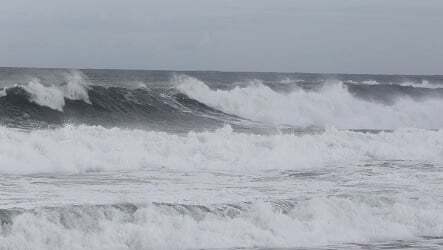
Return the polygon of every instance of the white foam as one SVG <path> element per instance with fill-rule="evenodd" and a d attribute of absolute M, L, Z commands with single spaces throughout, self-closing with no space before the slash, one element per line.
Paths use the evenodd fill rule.
<path fill-rule="evenodd" d="M 77 71 L 71 71 L 70 73 L 66 74 L 65 73 L 66 84 L 62 86 L 61 90 L 62 89 L 64 97 L 73 100 L 81 100 L 85 102 L 90 104 L 88 93 L 89 84 L 87 80 L 85 79 L 84 75 Z"/>
<path fill-rule="evenodd" d="M 238 115 L 242 117 L 273 124 L 288 124 L 301 127 L 310 126 L 326 127 L 331 126 L 346 129 L 394 129 L 404 127 L 429 128 L 434 129 L 443 128 L 443 117 L 440 110 L 443 105 L 443 99 L 429 99 L 418 101 L 408 98 L 398 98 L 393 105 L 386 105 L 382 103 L 368 101 L 358 98 L 351 94 L 342 82 L 331 82 L 326 84 L 318 91 L 307 91 L 299 88 L 289 93 L 279 93 L 264 85 L 255 81 L 244 87 L 238 86 L 230 90 L 212 90 L 205 83 L 190 77 L 177 77 L 178 89 L 193 98 L 213 107 L 228 113 Z"/>
<path fill-rule="evenodd" d="M 63 84 L 52 85 L 48 83 L 43 84 L 38 78 L 34 78 L 25 85 L 16 85 L 13 87 L 20 87 L 29 93 L 31 101 L 39 105 L 48 107 L 55 110 L 62 111 L 65 104 L 65 98 L 72 100 L 81 100 L 85 102 L 90 104 L 88 93 L 89 84 L 88 83 L 80 72 L 73 71 L 64 74 L 64 80 Z M 4 89 L 0 92 L 0 96 L 6 96 L 6 89 Z"/>
<path fill-rule="evenodd" d="M 362 84 L 369 85 L 379 85 L 379 83 L 377 81 L 373 80 L 365 80 L 367 81 L 363 81 Z"/>
<path fill-rule="evenodd" d="M 179 213 L 171 209 L 151 206 L 139 209 L 132 215 L 115 208 L 101 208 L 95 207 L 79 209 L 67 209 L 63 212 L 47 210 L 39 210 L 17 216 L 10 228 L 0 226 L 0 245 L 8 249 L 188 249 L 219 248 L 304 247 L 356 242 L 363 244 L 369 242 L 400 239 L 404 240 L 413 239 L 421 235 L 440 236 L 443 232 L 443 217 L 440 207 L 425 205 L 420 206 L 406 202 L 393 202 L 389 200 L 357 200 L 329 197 L 331 198 L 317 198 L 299 203 L 288 213 L 283 213 L 264 203 L 253 204 L 249 209 L 236 216 L 230 216 L 207 213 Z"/>
<path fill-rule="evenodd" d="M 323 167 L 330 164 L 349 163 L 376 160 L 405 160 L 442 163 L 443 159 L 443 131 L 409 130 L 399 130 L 392 133 L 369 134 L 345 131 L 331 130 L 318 134 L 298 136 L 294 135 L 256 135 L 236 133 L 229 127 L 212 132 L 196 133 L 192 132 L 184 136 L 160 132 L 118 129 L 118 128 L 109 129 L 91 126 L 68 127 L 51 130 L 35 130 L 27 132 L 0 126 L 0 173 L 22 174 L 48 172 L 69 172 L 78 173 L 89 171 L 117 170 L 164 167 L 186 171 L 202 169 L 236 171 L 256 171 L 274 169 L 297 169 Z"/>
<path fill-rule="evenodd" d="M 62 111 L 65 104 L 64 96 L 63 91 L 55 86 L 46 86 L 40 83 L 39 79 L 33 79 L 26 85 L 20 86 L 30 94 L 30 101 L 31 101 L 42 106 L 45 106 L 55 110 Z"/>
<path fill-rule="evenodd" d="M 392 82 L 386 83 L 382 83 L 384 84 L 391 85 L 397 85 L 405 87 L 425 88 L 432 89 L 438 89 L 443 88 L 443 85 L 436 83 L 433 84 L 426 80 L 422 80 L 421 83 L 419 83 L 407 81 L 399 83 L 390 83 Z M 383 84 L 374 80 L 366 80 L 361 82 L 351 81 L 346 81 L 355 84 L 374 85 L 378 85 Z"/>
<path fill-rule="evenodd" d="M 287 84 L 302 83 L 306 81 L 302 79 L 287 78 L 285 78 L 279 81 L 278 82 L 278 83 L 283 84 Z"/>
<path fill-rule="evenodd" d="M 0 88 L 0 97 L 3 97 L 7 95 L 6 92 L 6 88 L 2 88 L 1 90 Z"/>
<path fill-rule="evenodd" d="M 432 84 L 428 81 L 427 80 L 423 80 L 421 83 L 407 82 L 400 83 L 399 85 L 402 86 L 412 87 L 421 88 L 435 89 L 439 89 L 443 88 L 443 85 L 439 84 Z"/>

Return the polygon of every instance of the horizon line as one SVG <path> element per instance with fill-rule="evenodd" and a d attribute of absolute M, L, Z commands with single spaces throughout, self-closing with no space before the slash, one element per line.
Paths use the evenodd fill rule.
<path fill-rule="evenodd" d="M 410 76 L 415 77 L 420 76 L 443 77 L 443 74 L 414 74 L 392 73 L 360 73 L 326 72 L 312 72 L 290 71 L 261 71 L 239 70 L 213 70 L 190 69 L 186 70 L 182 69 L 153 69 L 131 68 L 124 68 L 102 67 L 84 67 L 86 68 L 79 67 L 41 66 L 36 67 L 32 66 L 0 66 L 0 69 L 6 69 L 4 68 L 15 69 L 30 69 L 53 70 L 98 70 L 131 71 L 149 71 L 172 72 L 207 72 L 230 73 L 247 73 L 280 74 L 294 74 L 317 75 L 368 75 L 403 76 Z"/>

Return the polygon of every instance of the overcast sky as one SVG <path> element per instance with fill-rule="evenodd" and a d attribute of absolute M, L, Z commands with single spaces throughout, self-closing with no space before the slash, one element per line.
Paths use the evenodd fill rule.
<path fill-rule="evenodd" d="M 163 0 L 159 1 L 143 0 L 74 0 L 70 1 L 56 0 L 15 0 L 1 2 L 0 11 L 0 66 L 62 67 L 75 68 L 118 68 L 196 70 L 253 71 L 372 73 L 443 74 L 443 0 Z"/>

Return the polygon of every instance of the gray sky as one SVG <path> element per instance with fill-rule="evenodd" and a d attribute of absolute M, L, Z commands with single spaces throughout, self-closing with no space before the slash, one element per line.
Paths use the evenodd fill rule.
<path fill-rule="evenodd" d="M 0 66 L 64 67 L 75 68 L 127 68 L 150 69 L 205 70 L 315 72 L 433 74 L 443 74 L 443 0 L 163 0 L 159 1 L 141 0 L 116 1 L 112 0 L 16 0 L 2 2 L 0 9 Z"/>

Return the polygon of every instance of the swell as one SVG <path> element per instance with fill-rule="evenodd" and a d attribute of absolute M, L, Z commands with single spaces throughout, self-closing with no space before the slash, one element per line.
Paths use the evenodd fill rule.
<path fill-rule="evenodd" d="M 0 245 L 8 249 L 99 249 L 195 249 L 210 248 L 216 245 L 221 248 L 296 247 L 307 247 L 341 243 L 357 243 L 362 244 L 379 240 L 414 239 L 421 237 L 437 237 L 443 235 L 441 208 L 413 201 L 387 199 L 382 197 L 372 198 L 317 197 L 312 199 L 296 201 L 287 200 L 264 202 L 229 204 L 197 205 L 166 203 L 154 203 L 145 205 L 133 204 L 91 205 L 39 208 L 28 210 L 0 210 Z"/>

